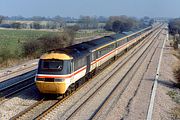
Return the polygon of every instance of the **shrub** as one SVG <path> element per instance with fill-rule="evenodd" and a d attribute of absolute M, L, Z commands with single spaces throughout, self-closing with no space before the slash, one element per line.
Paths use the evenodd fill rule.
<path fill-rule="evenodd" d="M 180 88 L 180 66 L 174 71 L 174 75 L 177 81 L 177 87 Z"/>
<path fill-rule="evenodd" d="M 0 52 L 0 61 L 1 65 L 6 66 L 8 66 L 8 60 L 13 59 L 14 56 L 13 56 L 7 48 L 3 48 Z"/>
<path fill-rule="evenodd" d="M 46 35 L 42 37 L 41 37 L 37 40 L 38 42 L 38 44 L 40 44 L 42 51 L 42 52 L 46 52 L 52 49 L 56 49 L 65 47 L 70 45 L 71 38 L 67 35 L 66 34 L 63 34 L 59 35 Z"/>
<path fill-rule="evenodd" d="M 23 55 L 25 57 L 35 57 L 35 58 L 40 56 L 41 54 L 53 49 L 63 48 L 73 44 L 74 37 L 74 33 L 73 35 L 72 31 L 66 31 L 60 34 L 47 34 L 41 37 L 36 40 L 29 40 L 29 41 L 24 43 L 23 46 L 23 52 L 24 50 Z"/>
<path fill-rule="evenodd" d="M 180 88 L 180 64 L 177 68 L 177 69 L 174 70 L 174 75 L 177 81 L 177 87 Z M 180 61 L 180 48 L 177 52 L 176 56 Z M 179 62 L 178 63 L 179 65 Z"/>
<path fill-rule="evenodd" d="M 28 40 L 27 42 L 23 43 L 23 56 L 28 57 L 37 57 L 40 53 L 40 47 L 41 49 L 40 43 L 37 42 L 39 41 L 33 40 Z"/>

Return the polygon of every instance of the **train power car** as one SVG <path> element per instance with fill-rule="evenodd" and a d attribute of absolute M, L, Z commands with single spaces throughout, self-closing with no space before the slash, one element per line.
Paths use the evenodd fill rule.
<path fill-rule="evenodd" d="M 81 79 L 84 77 L 88 76 L 90 74 L 95 72 L 98 68 L 111 59 L 116 57 L 122 53 L 124 51 L 125 51 L 133 45 L 152 32 L 152 29 L 156 29 L 151 27 L 148 27 L 144 29 L 133 33 L 128 35 L 122 34 L 115 34 L 110 36 L 106 36 L 101 38 L 89 41 L 74 45 L 61 49 L 52 50 L 42 55 L 40 58 L 38 66 L 38 70 L 35 79 L 36 85 L 39 90 L 41 93 L 60 94 L 64 94 L 71 91 L 72 90 L 76 89 L 79 84 L 81 84 Z"/>

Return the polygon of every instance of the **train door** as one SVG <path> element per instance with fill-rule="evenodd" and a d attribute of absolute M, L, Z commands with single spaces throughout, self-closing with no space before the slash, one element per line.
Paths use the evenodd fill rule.
<path fill-rule="evenodd" d="M 90 71 L 91 59 L 91 55 L 88 55 L 87 58 L 87 63 L 86 74 Z"/>
<path fill-rule="evenodd" d="M 74 60 L 71 60 L 71 74 L 74 73 Z M 71 78 L 71 83 L 75 83 L 74 74 Z"/>

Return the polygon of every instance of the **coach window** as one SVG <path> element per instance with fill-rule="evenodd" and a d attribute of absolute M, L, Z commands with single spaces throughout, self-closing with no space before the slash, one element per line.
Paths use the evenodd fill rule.
<path fill-rule="evenodd" d="M 93 52 L 92 55 L 92 60 L 93 62 L 96 58 L 96 52 Z"/>
<path fill-rule="evenodd" d="M 117 42 L 117 46 L 121 46 L 122 44 L 122 40 L 121 40 Z"/>
<path fill-rule="evenodd" d="M 83 58 L 82 58 L 75 60 L 74 65 L 74 69 L 77 70 L 85 66 L 87 63 L 86 57 L 85 57 Z"/>
<path fill-rule="evenodd" d="M 109 51 L 106 50 L 108 50 L 106 46 L 104 49 L 103 47 L 100 51 L 100 57 L 104 55 Z"/>
<path fill-rule="evenodd" d="M 74 63 L 74 70 L 77 70 L 78 68 L 78 60 L 75 60 Z"/>
<path fill-rule="evenodd" d="M 101 50 L 98 50 L 98 58 L 102 57 L 101 56 Z"/>

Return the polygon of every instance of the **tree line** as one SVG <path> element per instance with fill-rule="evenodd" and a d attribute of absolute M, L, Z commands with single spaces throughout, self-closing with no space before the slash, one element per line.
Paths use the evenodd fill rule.
<path fill-rule="evenodd" d="M 122 15 L 124 16 L 113 16 L 109 17 L 109 19 L 106 24 L 105 27 L 106 30 L 113 31 L 117 33 L 118 32 L 120 33 L 130 31 L 134 29 L 138 29 L 143 28 L 149 26 L 153 23 L 153 20 L 148 17 L 145 17 L 139 20 L 135 18 L 126 16 Z"/>
<path fill-rule="evenodd" d="M 10 16 L 5 16 L 3 17 L 7 20 L 22 21 L 51 21 L 62 20 L 68 23 L 72 23 L 77 22 L 80 18 L 84 17 L 88 17 L 86 16 L 81 15 L 79 18 L 69 17 L 62 17 L 58 15 L 57 16 L 51 17 L 37 16 L 28 17 L 18 16 L 14 16 L 8 17 Z M 97 19 L 98 22 L 106 22 L 108 18 L 103 16 L 92 16 L 92 17 Z M 2 14 L 1 16 L 3 16 Z"/>
<path fill-rule="evenodd" d="M 173 45 L 176 50 L 178 48 L 178 44 L 180 44 L 180 18 L 174 18 L 176 19 L 171 19 L 169 22 L 169 26 L 168 24 L 169 29 L 169 33 L 173 35 L 174 37 L 174 45 Z"/>
<path fill-rule="evenodd" d="M 107 17 L 99 16 L 101 17 L 91 16 L 81 16 L 77 19 L 65 18 L 58 16 L 52 17 L 54 18 L 49 18 L 37 16 L 35 16 L 30 19 L 26 19 L 32 21 L 26 22 L 28 21 L 24 22 L 23 21 L 24 20 L 26 20 L 23 16 L 15 17 L 13 20 L 11 17 L 12 22 L 10 23 L 8 23 L 4 22 L 4 24 L 2 24 L 4 19 L 4 21 L 8 20 L 10 19 L 4 16 L 0 16 L 0 27 L 11 28 L 19 29 L 23 28 L 28 29 L 59 29 L 64 28 L 67 26 L 77 25 L 80 29 L 104 29 L 109 31 L 120 32 L 127 31 L 138 28 L 142 28 L 152 24 L 153 20 L 151 18 L 147 17 L 146 17 L 139 19 L 133 17 L 129 17 L 124 15 L 120 16 L 113 16 Z M 22 20 L 21 22 L 19 22 L 13 21 L 15 18 L 21 20 Z"/>
<path fill-rule="evenodd" d="M 180 18 L 176 18 L 169 21 L 169 32 L 174 35 L 176 34 L 180 34 Z"/>

